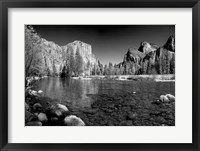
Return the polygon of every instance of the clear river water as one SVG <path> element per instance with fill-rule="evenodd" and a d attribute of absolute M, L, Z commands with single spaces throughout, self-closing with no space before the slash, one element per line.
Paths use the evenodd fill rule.
<path fill-rule="evenodd" d="M 175 82 L 165 82 L 143 81 L 129 81 L 94 79 L 74 79 L 54 77 L 48 77 L 50 78 L 43 79 L 39 81 L 35 84 L 34 90 L 42 90 L 46 96 L 52 99 L 57 103 L 60 103 L 70 107 L 73 113 L 80 117 L 89 125 L 164 125 L 175 125 L 175 104 L 158 105 L 151 103 L 159 99 L 160 95 L 165 94 L 169 94 L 175 95 Z M 131 118 L 132 115 L 136 116 L 135 119 Z"/>
<path fill-rule="evenodd" d="M 96 101 L 94 97 L 90 97 L 93 95 L 98 94 L 96 95 L 106 94 L 112 96 L 114 96 L 120 94 L 132 94 L 136 97 L 134 98 L 136 99 L 149 102 L 154 101 L 158 99 L 160 95 L 169 93 L 173 95 L 175 95 L 175 82 L 161 82 L 145 81 L 147 82 L 141 81 L 143 82 L 137 81 L 105 80 L 97 79 L 91 80 L 63 78 L 56 77 L 53 77 L 49 78 L 43 79 L 36 83 L 35 87 L 33 88 L 36 90 L 42 90 L 45 94 L 47 96 L 53 99 L 58 100 L 58 103 L 71 103 L 71 105 L 78 107 L 90 107 L 91 104 L 95 101 Z"/>

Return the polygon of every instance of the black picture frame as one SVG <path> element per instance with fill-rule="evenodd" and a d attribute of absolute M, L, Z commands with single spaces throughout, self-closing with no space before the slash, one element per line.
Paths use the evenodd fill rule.
<path fill-rule="evenodd" d="M 197 0 L 0 0 L 0 31 L 1 35 L 0 40 L 0 147 L 2 151 L 6 151 L 37 150 L 70 150 L 74 151 L 83 150 L 87 151 L 106 150 L 129 150 L 148 151 L 152 150 L 167 151 L 196 151 L 200 150 L 200 119 L 199 86 L 199 74 L 200 72 L 199 67 L 200 49 L 199 51 L 200 37 L 199 39 L 200 33 L 199 29 L 200 27 L 200 2 Z M 193 49 L 192 55 L 193 59 L 192 66 L 192 95 L 193 99 L 192 104 L 192 135 L 192 143 L 182 144 L 183 143 L 177 144 L 149 144 L 151 143 L 143 144 L 100 144 L 102 143 L 94 144 L 68 144 L 70 143 L 62 144 L 14 144 L 8 143 L 8 63 L 8 8 L 54 8 L 59 8 L 102 8 L 192 8 L 192 39 L 193 37 L 192 45 Z"/>

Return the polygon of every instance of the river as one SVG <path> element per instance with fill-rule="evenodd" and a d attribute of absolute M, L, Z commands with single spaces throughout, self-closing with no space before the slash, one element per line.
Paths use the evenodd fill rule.
<path fill-rule="evenodd" d="M 56 101 L 54 103 L 60 103 L 70 107 L 70 108 L 74 113 L 82 118 L 86 121 L 87 125 L 154 125 L 175 125 L 175 105 L 169 106 L 168 110 L 166 106 L 158 106 L 151 103 L 158 100 L 160 95 L 169 93 L 175 96 L 175 82 L 165 82 L 143 81 L 123 81 L 119 80 L 85 79 L 60 78 L 58 77 L 50 77 L 41 80 L 36 83 L 34 87 L 35 90 L 42 90 L 46 96 Z M 165 114 L 162 116 L 157 116 L 153 113 L 158 111 Z M 134 116 L 131 118 L 132 114 Z"/>

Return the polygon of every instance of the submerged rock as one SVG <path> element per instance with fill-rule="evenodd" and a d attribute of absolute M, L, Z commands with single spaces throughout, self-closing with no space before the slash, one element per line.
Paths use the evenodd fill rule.
<path fill-rule="evenodd" d="M 58 118 L 56 117 L 51 117 L 51 121 L 53 122 L 57 122 L 58 120 Z"/>
<path fill-rule="evenodd" d="M 54 104 L 51 108 L 51 114 L 55 115 L 57 117 L 65 116 L 69 114 L 69 112 L 68 108 L 64 105 L 60 104 L 56 104 L 54 107 Z"/>
<path fill-rule="evenodd" d="M 27 111 L 25 113 L 25 120 L 26 122 L 30 121 L 31 116 L 33 116 L 33 114 Z"/>
<path fill-rule="evenodd" d="M 40 94 L 44 92 L 41 90 L 40 89 L 37 93 L 38 93 Z"/>
<path fill-rule="evenodd" d="M 30 109 L 29 105 L 25 102 L 25 109 L 26 111 L 30 111 Z"/>
<path fill-rule="evenodd" d="M 132 120 L 135 119 L 137 114 L 135 113 L 128 113 L 127 118 Z"/>
<path fill-rule="evenodd" d="M 28 126 L 42 126 L 42 123 L 39 121 L 32 121 L 34 122 L 29 122 L 24 125 Z"/>
<path fill-rule="evenodd" d="M 41 111 L 42 109 L 42 105 L 39 103 L 35 103 L 33 106 L 34 111 Z"/>
<path fill-rule="evenodd" d="M 169 102 L 174 102 L 175 101 L 175 97 L 174 96 L 170 94 L 165 94 L 167 95 L 161 95 L 158 101 L 156 101 L 157 103 L 162 102 L 164 103 Z M 155 102 L 155 104 L 156 104 L 156 103 Z"/>
<path fill-rule="evenodd" d="M 40 80 L 40 77 L 36 77 L 38 76 L 34 77 L 35 80 Z"/>
<path fill-rule="evenodd" d="M 45 113 L 40 113 L 38 116 L 38 120 L 42 122 L 47 122 L 48 120 L 48 119 Z"/>
<path fill-rule="evenodd" d="M 159 99 L 159 101 L 164 102 L 169 102 L 169 100 L 167 96 L 163 95 L 161 95 Z"/>
<path fill-rule="evenodd" d="M 36 92 L 38 91 L 30 90 L 29 89 L 29 94 L 32 95 L 37 96 L 38 93 Z"/>
<path fill-rule="evenodd" d="M 90 114 L 94 114 L 98 112 L 100 110 L 98 108 L 92 109 L 88 108 L 82 111 L 85 113 Z"/>
<path fill-rule="evenodd" d="M 35 112 L 37 113 L 34 113 L 34 115 L 38 117 L 39 113 Z"/>
<path fill-rule="evenodd" d="M 68 108 L 64 105 L 60 104 L 57 104 L 56 107 L 64 112 L 69 112 Z"/>
<path fill-rule="evenodd" d="M 74 115 L 71 115 L 66 117 L 65 116 L 64 123 L 66 126 L 85 126 L 85 123 L 78 117 Z"/>
<path fill-rule="evenodd" d="M 63 115 L 61 111 L 60 110 L 56 110 L 54 111 L 53 109 L 52 113 L 56 115 L 58 117 L 62 116 Z"/>
<path fill-rule="evenodd" d="M 120 126 L 133 126 L 133 124 L 132 120 L 128 120 L 126 121 L 122 121 L 120 124 Z"/>
<path fill-rule="evenodd" d="M 37 119 L 37 117 L 30 112 L 29 111 L 25 111 L 25 122 L 29 122 Z"/>
<path fill-rule="evenodd" d="M 175 100 L 175 96 L 174 96 L 170 94 L 166 94 L 166 96 L 170 101 L 174 102 Z"/>
<path fill-rule="evenodd" d="M 34 79 L 33 77 L 26 77 L 26 86 L 29 86 L 32 82 Z"/>

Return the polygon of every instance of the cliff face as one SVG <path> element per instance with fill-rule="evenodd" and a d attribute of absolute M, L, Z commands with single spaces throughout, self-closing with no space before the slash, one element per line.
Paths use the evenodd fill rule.
<path fill-rule="evenodd" d="M 166 43 L 163 47 L 168 50 L 174 52 L 175 52 L 175 40 L 174 36 L 170 36 L 167 41 Z"/>
<path fill-rule="evenodd" d="M 43 74 L 50 75 L 59 75 L 63 67 L 64 63 L 64 61 L 62 55 L 62 51 L 61 47 L 54 43 L 55 42 L 48 41 L 44 39 L 42 39 L 41 46 L 42 52 L 41 50 L 42 54 L 42 61 L 45 67 L 44 67 L 46 71 L 47 72 Z"/>
<path fill-rule="evenodd" d="M 157 50 L 159 47 L 156 45 L 151 43 L 145 42 L 141 42 L 140 46 L 138 50 L 139 51 L 145 54 L 149 54 L 147 53 Z"/>
<path fill-rule="evenodd" d="M 91 45 L 87 44 L 83 42 L 79 41 L 78 42 L 77 40 L 73 42 L 61 47 L 64 54 L 63 56 L 64 60 L 68 60 L 67 57 L 71 55 L 75 57 L 75 56 L 77 52 L 78 51 L 83 60 L 82 69 L 83 67 L 83 75 L 90 75 L 94 69 L 94 68 L 98 66 L 98 61 L 94 54 L 92 53 L 92 49 Z"/>
<path fill-rule="evenodd" d="M 97 61 L 98 61 L 94 54 L 92 52 L 92 46 L 83 42 L 79 41 L 78 42 L 77 40 L 73 42 L 66 45 L 67 46 L 62 46 L 62 50 L 65 52 L 73 53 L 74 56 L 76 52 L 79 51 L 81 56 L 82 56 L 84 65 L 87 65 L 88 61 L 92 66 L 97 65 Z"/>
<path fill-rule="evenodd" d="M 118 65 L 118 66 L 122 71 L 123 69 L 123 74 L 174 74 L 175 72 L 175 38 L 171 35 L 163 47 L 159 47 L 155 44 L 151 44 L 147 42 L 142 42 L 138 50 L 134 49 L 129 49 L 127 53 L 125 54 L 123 62 Z"/>
<path fill-rule="evenodd" d="M 174 74 L 175 72 L 175 38 L 172 36 L 170 36 L 164 46 L 163 46 L 159 48 L 155 51 L 147 54 L 143 60 L 143 69 L 142 67 L 143 74 Z"/>
<path fill-rule="evenodd" d="M 141 67 L 141 63 L 143 58 L 144 58 L 145 54 L 135 49 L 129 48 L 127 52 L 124 57 L 123 61 L 120 65 L 120 70 L 123 71 L 122 74 L 140 74 L 138 73 Z"/>
<path fill-rule="evenodd" d="M 40 37 L 37 33 L 33 28 L 32 26 L 25 26 L 25 60 L 26 64 L 25 65 L 25 69 L 26 77 L 37 75 L 38 76 L 42 76 L 46 75 L 53 76 L 73 76 L 86 75 L 95 74 L 97 69 L 99 68 L 99 62 L 96 58 L 92 53 L 92 49 L 91 45 L 84 43 L 80 41 L 75 41 L 66 45 L 61 47 L 53 42 L 47 40 Z"/>
<path fill-rule="evenodd" d="M 90 75 L 92 71 L 96 67 L 98 67 L 98 61 L 95 56 L 96 55 L 92 54 L 92 49 L 91 45 L 84 43 L 80 41 L 75 41 L 66 45 L 61 47 L 53 42 L 48 41 L 44 39 L 42 39 L 41 42 L 41 47 L 42 51 L 41 56 L 42 57 L 41 60 L 44 67 L 45 72 L 43 72 L 43 74 L 48 75 L 61 75 L 65 66 L 66 69 L 70 65 L 72 61 L 70 57 L 73 57 L 74 59 L 74 64 L 75 62 L 75 56 L 78 50 L 83 61 L 82 68 L 82 74 L 85 75 Z"/>
<path fill-rule="evenodd" d="M 142 67 L 142 73 L 145 74 L 174 74 L 175 72 L 175 52 L 170 51 L 162 47 L 160 47 L 154 52 L 150 52 L 152 53 L 147 54 L 143 60 Z"/>

